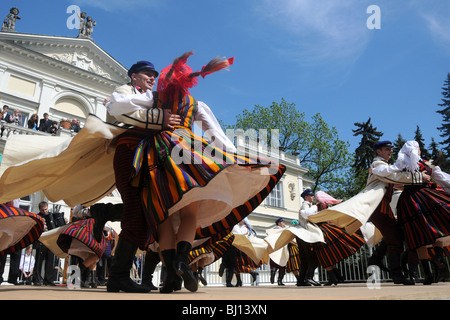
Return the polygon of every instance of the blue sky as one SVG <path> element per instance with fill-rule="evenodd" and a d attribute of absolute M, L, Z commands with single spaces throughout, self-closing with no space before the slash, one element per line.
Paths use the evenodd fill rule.
<path fill-rule="evenodd" d="M 127 68 L 137 60 L 151 60 L 159 70 L 171 63 L 175 57 L 186 51 L 195 50 L 189 62 L 193 69 L 199 69 L 215 56 L 235 57 L 235 62 L 230 71 L 213 74 L 204 79 L 191 91 L 194 96 L 208 104 L 219 119 L 227 123 L 234 123 L 237 115 L 245 108 L 252 109 L 255 104 L 267 106 L 282 99 L 295 103 L 298 109 L 306 114 L 308 120 L 318 111 L 331 126 L 337 127 L 341 139 L 351 142 L 351 152 L 357 147 L 358 140 L 351 135 L 355 122 L 364 122 L 371 116 L 374 125 L 384 133 L 384 138 L 394 140 L 400 132 L 405 139 L 412 139 L 418 124 L 428 146 L 432 137 L 441 142 L 437 128 L 443 119 L 436 111 L 441 100 L 441 89 L 450 69 L 450 2 L 443 0 L 275 0 L 194 0 L 190 1 L 172 0 L 57 0 L 3 0 L 0 5 L 0 14 L 6 16 L 12 6 L 19 7 L 21 20 L 15 25 L 18 32 L 76 37 L 79 32 L 67 28 L 68 6 L 77 5 L 97 22 L 92 36 L 96 43 Z M 366 23 L 373 13 L 366 9 L 375 4 L 380 10 L 380 29 L 369 29 Z"/>

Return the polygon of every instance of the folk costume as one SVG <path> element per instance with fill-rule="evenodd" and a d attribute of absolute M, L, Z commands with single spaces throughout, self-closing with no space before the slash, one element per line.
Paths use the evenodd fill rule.
<path fill-rule="evenodd" d="M 41 235 L 44 229 L 44 219 L 38 215 L 27 211 L 23 209 L 14 207 L 6 204 L 0 204 L 0 255 L 12 254 L 34 243 Z"/>
<path fill-rule="evenodd" d="M 84 263 L 89 261 L 89 265 L 94 265 L 103 255 L 106 249 L 106 238 L 101 234 L 100 238 L 94 234 L 95 225 L 98 223 L 90 217 L 88 208 L 79 208 L 82 206 L 77 206 L 73 211 L 75 221 L 68 224 L 43 233 L 39 240 L 42 243 L 54 253 L 58 257 L 63 259 L 69 256 L 74 256 L 80 258 Z M 89 266 L 80 266 L 81 273 L 81 281 L 88 283 L 82 287 L 90 286 L 96 288 L 96 273 L 95 268 L 88 269 Z M 91 281 L 88 280 L 90 275 Z M 104 225 L 101 226 L 103 230 Z"/>
<path fill-rule="evenodd" d="M 392 199 L 393 189 L 393 184 L 412 185 L 422 185 L 422 174 L 418 172 L 410 172 L 404 171 L 392 173 L 384 177 L 379 176 L 372 173 L 369 175 L 366 187 L 355 196 L 330 208 L 320 211 L 319 213 L 308 218 L 312 222 L 316 223 L 329 221 L 331 224 L 345 229 L 348 234 L 353 234 L 369 221 L 371 221 L 383 236 L 383 242 L 386 243 L 391 276 L 395 284 L 413 285 L 415 283 L 408 280 L 403 274 L 401 268 L 401 261 L 400 257 L 404 247 L 403 241 L 404 241 L 402 232 L 393 215 L 390 205 Z M 387 160 L 380 156 L 376 156 L 370 168 L 376 168 L 380 166 L 388 166 Z M 375 151 L 383 146 L 392 147 L 391 141 L 380 141 L 373 146 Z"/>
<path fill-rule="evenodd" d="M 201 281 L 203 285 L 207 285 L 207 281 L 202 274 L 203 268 L 213 263 L 224 256 L 228 250 L 232 245 L 235 235 L 230 232 L 229 234 L 219 240 L 213 242 L 208 244 L 204 244 L 196 248 L 193 248 L 190 253 L 188 259 L 189 265 L 196 266 L 197 271 L 196 274 L 197 278 Z"/>
<path fill-rule="evenodd" d="M 397 215 L 398 221 L 404 233 L 405 239 L 408 249 L 413 250 L 421 248 L 434 246 L 443 247 L 447 246 L 450 242 L 450 195 L 434 182 L 431 182 L 418 185 L 406 185 L 397 203 Z M 383 176 L 386 176 L 394 172 L 402 171 L 415 172 L 425 172 L 433 178 L 433 169 L 431 165 L 420 158 L 419 144 L 415 141 L 407 141 L 400 151 L 396 163 L 390 167 L 384 168 L 375 168 L 372 173 Z M 425 279 L 424 284 L 431 284 L 434 280 L 427 258 L 419 257 L 425 273 Z"/>
<path fill-rule="evenodd" d="M 178 214 L 181 209 L 194 202 L 199 202 L 196 240 L 206 239 L 216 234 L 228 234 L 227 230 L 245 217 L 259 205 L 280 179 L 285 169 L 282 165 L 274 166 L 273 174 L 269 173 L 270 165 L 268 161 L 239 155 L 228 151 L 225 143 L 217 142 L 221 138 L 217 136 L 214 144 L 193 133 L 194 118 L 198 108 L 202 107 L 200 103 L 190 95 L 188 89 L 196 85 L 198 75 L 203 76 L 231 65 L 234 60 L 230 59 L 224 61 L 214 60 L 198 73 L 194 73 L 186 64 L 189 53 L 162 71 L 158 84 L 158 91 L 153 97 L 153 108 L 148 109 L 154 119 L 159 120 L 164 109 L 169 109 L 174 114 L 181 115 L 182 123 L 173 132 L 168 130 L 159 131 L 143 136 L 134 131 L 129 131 L 118 140 L 115 163 L 117 185 L 120 192 L 133 176 L 132 185 L 142 191 L 139 195 L 144 206 L 146 224 L 141 224 L 141 229 L 147 227 L 148 232 L 127 231 L 147 236 L 151 233 L 150 243 L 158 241 L 158 226 L 173 215 L 173 231 L 177 232 L 179 224 Z M 175 271 L 182 275 L 190 272 L 186 259 L 191 249 L 191 243 L 182 243 L 180 248 L 173 251 L 165 250 L 161 252 L 168 270 L 168 277 L 176 281 Z M 162 288 L 161 292 L 172 292 L 170 281 L 165 281 L 166 286 Z M 174 259 L 181 267 L 177 270 L 172 269 Z M 202 124 L 202 129 L 208 132 L 210 123 Z M 126 210 L 125 206 L 128 202 L 125 196 L 124 201 L 124 216 Z M 221 131 L 220 127 L 211 127 L 213 131 Z M 192 292 L 197 289 L 191 280 Z M 128 169 L 131 163 L 134 170 Z M 135 191 L 134 197 L 139 193 Z"/>
<path fill-rule="evenodd" d="M 337 227 L 325 222 L 317 224 L 324 234 L 325 243 L 312 243 L 313 251 L 316 255 L 320 265 L 327 270 L 328 282 L 324 285 L 337 285 L 341 276 L 336 266 L 337 263 L 355 254 L 360 247 L 364 245 L 365 241 L 363 236 L 360 231 L 350 235 L 342 228 Z M 335 199 L 321 190 L 316 193 L 316 199 L 318 203 L 317 208 L 319 211 L 328 207 L 339 203 L 343 201 Z M 312 215 L 311 211 L 308 216 Z"/>

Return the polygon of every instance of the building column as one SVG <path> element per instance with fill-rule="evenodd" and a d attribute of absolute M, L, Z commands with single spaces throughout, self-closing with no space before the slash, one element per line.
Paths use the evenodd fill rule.
<path fill-rule="evenodd" d="M 52 100 L 54 96 L 56 85 L 56 83 L 48 81 L 49 80 L 43 80 L 42 82 L 42 86 L 41 93 L 39 101 L 39 106 L 38 113 L 39 119 L 42 119 L 44 113 L 49 113 L 50 109 L 52 105 Z"/>

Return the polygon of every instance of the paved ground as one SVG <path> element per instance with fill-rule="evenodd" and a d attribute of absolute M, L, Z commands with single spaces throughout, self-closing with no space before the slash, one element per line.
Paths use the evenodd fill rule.
<path fill-rule="evenodd" d="M 71 290 L 65 287 L 5 286 L 0 286 L 0 300 L 150 300 L 157 301 L 162 300 L 167 301 L 171 300 L 194 301 L 214 300 L 219 301 L 259 301 L 270 300 L 274 301 L 299 300 L 450 300 L 450 282 L 426 286 L 419 284 L 412 286 L 395 285 L 391 283 L 383 283 L 379 289 L 368 289 L 365 283 L 351 284 L 341 284 L 336 287 L 297 287 L 293 285 L 287 285 L 283 287 L 264 285 L 254 287 L 248 286 L 237 288 L 228 288 L 221 286 L 213 286 L 199 287 L 198 292 L 192 293 L 184 290 L 171 294 L 162 294 L 155 292 L 144 294 L 110 293 L 106 292 L 106 288 Z"/>

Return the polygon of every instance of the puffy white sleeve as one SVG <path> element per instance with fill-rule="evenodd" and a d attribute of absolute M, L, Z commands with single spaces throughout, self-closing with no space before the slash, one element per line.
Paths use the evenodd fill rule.
<path fill-rule="evenodd" d="M 106 105 L 109 114 L 117 119 L 117 120 L 127 124 L 143 128 L 155 130 L 162 130 L 164 121 L 164 113 L 162 109 L 153 107 L 153 94 L 151 90 L 147 90 L 145 93 L 127 94 L 123 89 L 123 93 L 120 89 L 112 93 L 110 100 Z"/>
<path fill-rule="evenodd" d="M 106 105 L 108 112 L 111 116 L 126 114 L 137 111 L 141 109 L 148 109 L 153 107 L 153 93 L 149 90 L 142 94 L 141 93 L 133 94 L 123 94 L 119 92 L 113 92 L 110 98 L 110 100 Z"/>
<path fill-rule="evenodd" d="M 312 205 L 310 208 L 301 210 L 300 211 L 299 213 L 301 217 L 305 218 L 303 219 L 308 219 L 309 216 L 314 215 L 318 213 L 318 209 L 317 205 Z"/>
<path fill-rule="evenodd" d="M 399 172 L 392 167 L 393 166 L 387 165 L 379 165 L 381 166 L 373 167 L 372 168 L 372 174 L 382 177 L 387 177 L 392 174 Z"/>
<path fill-rule="evenodd" d="M 236 148 L 229 138 L 225 134 L 216 118 L 211 110 L 208 105 L 201 101 L 198 101 L 197 109 L 194 115 L 194 121 L 198 124 L 197 122 L 201 122 L 199 124 L 205 135 L 213 146 L 227 151 L 228 152 L 232 153 L 236 152 Z"/>
<path fill-rule="evenodd" d="M 432 171 L 432 172 L 431 176 L 433 180 L 443 188 L 444 188 L 446 192 L 449 192 L 450 190 L 450 175 L 447 173 L 442 171 L 440 167 L 439 166 L 435 166 Z"/>

